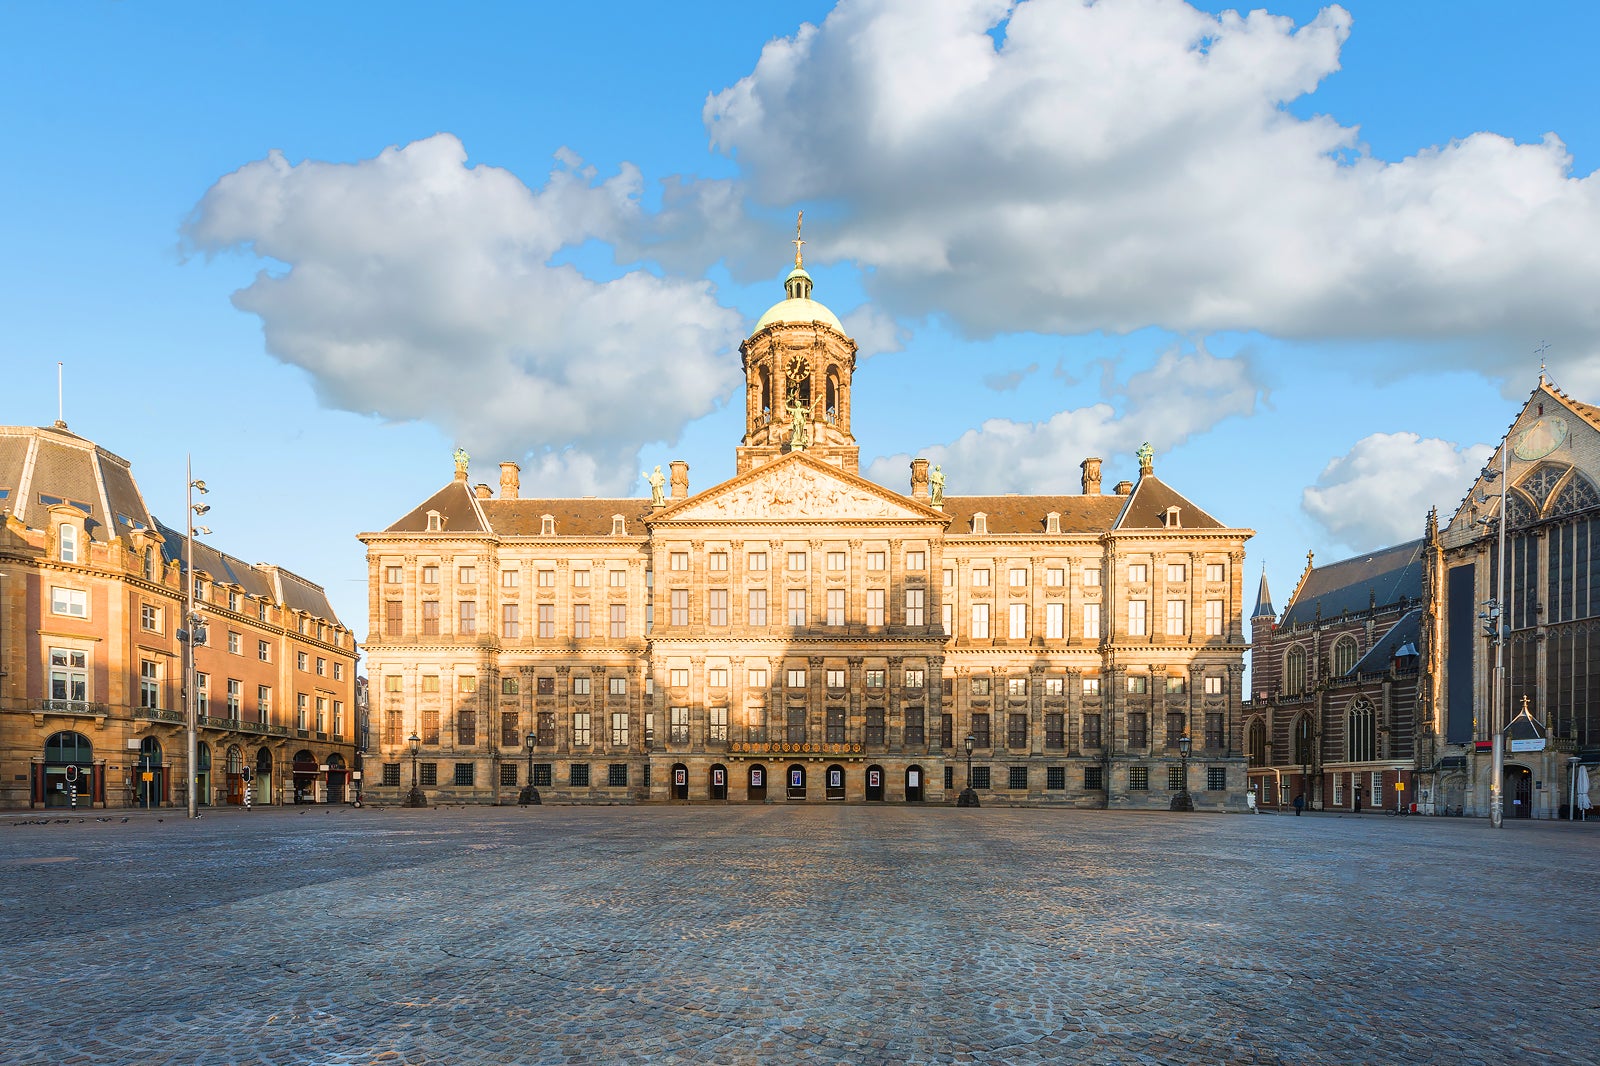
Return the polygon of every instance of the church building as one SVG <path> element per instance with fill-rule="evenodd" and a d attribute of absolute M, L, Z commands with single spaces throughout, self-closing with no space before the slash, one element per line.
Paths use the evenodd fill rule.
<path fill-rule="evenodd" d="M 530 782 L 546 802 L 951 802 L 969 783 L 985 804 L 1165 808 L 1186 792 L 1198 809 L 1242 809 L 1247 780 L 1240 717 L 1246 636 L 1242 621 L 1243 546 L 1252 531 L 1222 523 L 1158 478 L 1149 448 L 1140 449 L 1138 478 L 1103 492 L 1100 458 L 1076 459 L 1082 481 L 1053 495 L 955 494 L 962 473 L 913 459 L 901 491 L 862 478 L 854 425 L 856 346 L 831 310 L 812 299 L 812 282 L 798 254 L 784 293 L 741 346 L 746 417 L 731 479 L 693 490 L 685 462 L 654 470 L 651 499 L 554 498 L 524 491 L 517 463 L 500 463 L 498 490 L 471 481 L 466 454 L 458 452 L 455 477 L 382 531 L 365 533 L 370 579 L 369 679 L 376 743 L 367 790 L 398 803 L 416 787 L 429 801 L 511 803 Z"/>

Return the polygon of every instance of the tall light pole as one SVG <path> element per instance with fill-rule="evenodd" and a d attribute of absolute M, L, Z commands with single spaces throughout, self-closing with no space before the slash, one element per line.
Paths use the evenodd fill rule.
<path fill-rule="evenodd" d="M 411 808 L 421 808 L 427 806 L 426 799 L 419 787 L 418 774 L 418 762 L 421 739 L 418 733 L 414 732 L 407 738 L 412 758 L 412 782 L 410 791 L 403 806 Z"/>
<path fill-rule="evenodd" d="M 1182 787 L 1178 794 L 1174 795 L 1170 804 L 1170 810 L 1192 812 L 1194 808 L 1192 797 L 1188 785 L 1188 767 L 1192 741 L 1190 734 L 1186 730 L 1177 740 L 1177 744 L 1181 758 Z"/>
<path fill-rule="evenodd" d="M 185 546 L 185 578 L 186 582 L 185 639 L 186 656 L 184 680 L 187 764 L 189 780 L 187 791 L 187 817 L 198 818 L 198 696 L 196 688 L 196 663 L 195 648 L 201 633 L 202 615 L 196 604 L 193 548 L 196 535 L 210 534 L 209 528 L 195 525 L 195 518 L 209 512 L 209 505 L 194 502 L 195 491 L 205 495 L 208 491 L 205 481 L 193 479 L 191 455 L 186 460 L 186 514 L 187 534 Z"/>
<path fill-rule="evenodd" d="M 1491 757 L 1489 822 L 1492 829 L 1503 829 L 1504 712 L 1504 647 L 1509 631 L 1508 607 L 1505 594 L 1508 510 L 1508 461 L 1509 439 L 1500 442 L 1500 469 L 1486 475 L 1486 480 L 1498 480 L 1500 484 L 1497 538 L 1497 585 L 1495 598 L 1485 603 L 1484 629 L 1493 642 L 1495 653 L 1490 708 Z M 1486 502 L 1492 496 L 1480 495 L 1480 501 Z"/>
<path fill-rule="evenodd" d="M 970 733 L 964 738 L 964 747 L 966 755 L 966 786 L 958 796 L 957 807 L 977 807 L 981 805 L 977 794 L 972 785 L 972 757 L 976 743 L 976 737 Z"/>

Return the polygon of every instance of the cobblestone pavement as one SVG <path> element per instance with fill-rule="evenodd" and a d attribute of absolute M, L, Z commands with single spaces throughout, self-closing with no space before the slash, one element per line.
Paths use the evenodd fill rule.
<path fill-rule="evenodd" d="M 1480 822 L 1449 819 L 1185 815 L 999 809 L 738 806 L 681 808 L 302 809 L 153 816 L 0 811 L 0 1061 L 47 1063 L 494 1063 L 713 1062 L 1592 1063 L 1600 1036 L 1600 826 L 1512 824 L 1497 834 Z"/>

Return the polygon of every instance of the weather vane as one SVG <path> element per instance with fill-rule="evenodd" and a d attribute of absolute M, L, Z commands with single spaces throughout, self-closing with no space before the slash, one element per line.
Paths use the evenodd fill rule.
<path fill-rule="evenodd" d="M 805 242 L 800 236 L 803 219 L 803 210 L 797 212 L 796 236 L 792 243 L 796 246 L 795 265 L 796 268 L 802 268 L 802 247 Z"/>

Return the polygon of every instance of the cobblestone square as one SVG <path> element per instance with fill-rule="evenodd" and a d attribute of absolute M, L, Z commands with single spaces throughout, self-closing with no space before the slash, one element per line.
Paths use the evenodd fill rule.
<path fill-rule="evenodd" d="M 1503 833 L 1460 819 L 1186 815 L 893 806 L 567 807 L 423 810 L 314 808 L 209 814 L 201 818 L 12 812 L 0 821 L 0 957 L 5 965 L 0 1060 L 22 1063 L 440 1063 L 758 1062 L 1529 1063 L 1593 1061 L 1600 1024 L 1600 969 L 1596 963 L 1600 826 L 1510 824 Z"/>

